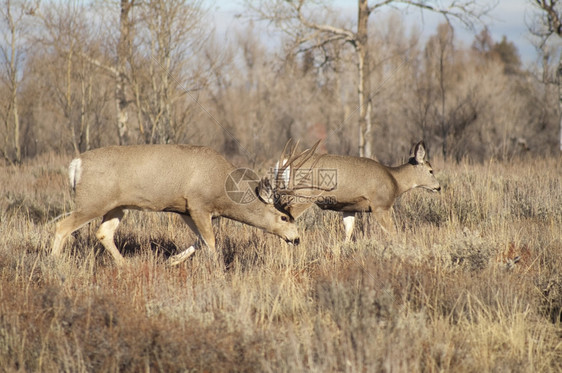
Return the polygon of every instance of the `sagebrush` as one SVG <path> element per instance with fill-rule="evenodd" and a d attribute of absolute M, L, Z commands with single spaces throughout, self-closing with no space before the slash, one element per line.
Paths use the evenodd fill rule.
<path fill-rule="evenodd" d="M 48 155 L 18 167 L 1 167 L 0 244 L 0 371 L 68 371 L 79 372 L 118 371 L 394 371 L 491 371 L 554 372 L 562 370 L 562 233 L 561 158 L 519 160 L 481 164 L 433 162 L 444 191 L 439 195 L 416 191 L 401 197 L 394 209 L 399 233 L 394 237 L 385 236 L 370 215 L 360 217 L 352 244 L 343 244 L 344 233 L 340 215 L 311 208 L 299 221 L 303 242 L 295 248 L 254 228 L 226 220 L 214 223 L 220 256 L 202 250 L 180 267 L 167 267 L 166 257 L 191 244 L 196 236 L 173 214 L 128 212 L 115 240 L 129 263 L 118 269 L 94 237 L 99 219 L 77 231 L 67 245 L 62 259 L 55 261 L 48 255 L 54 228 L 53 219 L 73 207 L 66 179 L 67 158 Z"/>

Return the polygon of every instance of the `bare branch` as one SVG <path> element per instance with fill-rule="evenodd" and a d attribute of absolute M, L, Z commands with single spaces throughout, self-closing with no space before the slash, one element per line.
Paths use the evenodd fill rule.
<path fill-rule="evenodd" d="M 115 77 L 119 74 L 116 68 L 110 65 L 106 64 L 99 60 L 82 52 L 78 52 L 77 54 L 86 61 L 92 65 L 100 68 L 105 71 L 110 73 L 111 75 Z"/>
<path fill-rule="evenodd" d="M 377 9 L 385 6 L 388 5 L 394 1 L 395 0 L 386 0 L 379 3 L 377 3 L 369 7 L 368 6 L 369 12 L 370 13 L 371 13 Z"/>
<path fill-rule="evenodd" d="M 497 1 L 492 1 L 483 6 L 479 6 L 475 0 L 467 0 L 461 1 L 455 0 L 451 0 L 447 6 L 440 6 L 440 2 L 433 4 L 426 0 L 395 0 L 390 2 L 388 1 L 383 2 L 382 5 L 386 5 L 390 3 L 396 3 L 416 7 L 422 10 L 425 10 L 440 14 L 444 16 L 449 23 L 451 17 L 461 21 L 467 28 L 474 29 L 474 22 L 480 22 L 482 17 L 488 13 L 497 5 Z"/>
<path fill-rule="evenodd" d="M 311 21 L 304 16 L 302 12 L 302 8 L 303 7 L 299 6 L 294 9 L 297 11 L 298 20 L 302 23 L 301 24 L 308 28 L 331 34 L 336 35 L 343 37 L 348 41 L 354 41 L 356 37 L 355 33 L 350 30 L 329 25 L 325 24 L 319 24 Z M 302 6 L 302 1 L 300 3 Z"/>
<path fill-rule="evenodd" d="M 294 37 L 297 45 L 303 44 L 309 41 L 321 38 L 327 37 L 333 40 L 344 40 L 348 42 L 354 42 L 356 39 L 356 35 L 352 30 L 342 27 L 335 26 L 331 24 L 322 23 L 314 21 L 311 17 L 307 16 L 305 6 L 308 1 L 302 0 L 296 1 L 268 1 L 260 2 L 256 6 L 256 2 L 248 1 L 247 5 L 254 13 L 258 15 L 258 19 L 265 20 L 275 23 L 275 26 L 287 34 Z"/>
<path fill-rule="evenodd" d="M 560 9 L 557 10 L 558 0 L 534 0 L 537 7 L 546 13 L 545 16 L 544 25 L 547 29 L 546 34 L 540 35 L 548 39 L 548 36 L 554 33 L 562 37 L 562 23 L 561 18 Z"/>

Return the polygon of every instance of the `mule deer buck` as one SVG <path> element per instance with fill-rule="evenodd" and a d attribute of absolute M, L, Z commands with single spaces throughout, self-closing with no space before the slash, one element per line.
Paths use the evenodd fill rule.
<path fill-rule="evenodd" d="M 135 145 L 131 146 L 112 146 L 86 152 L 70 162 L 69 173 L 70 184 L 75 192 L 75 210 L 63 220 L 57 223 L 52 249 L 52 255 L 59 256 L 68 235 L 94 218 L 104 217 L 96 235 L 118 265 L 124 264 L 124 259 L 114 243 L 114 235 L 126 209 L 172 212 L 178 213 L 208 249 L 215 250 L 215 240 L 211 220 L 217 217 L 225 217 L 260 228 L 276 235 L 290 243 L 299 244 L 299 235 L 293 217 L 291 204 L 280 203 L 279 195 L 294 195 L 297 191 L 283 187 L 281 191 L 274 180 L 273 185 L 267 177 L 260 180 L 248 176 L 248 169 L 237 169 L 220 154 L 207 147 L 184 145 Z M 286 169 L 297 169 L 314 154 L 318 143 L 313 147 L 296 155 L 296 146 L 288 159 Z M 168 263 L 175 265 L 184 261 L 196 251 L 194 245 L 170 258 Z M 249 187 L 233 195 L 228 192 L 236 189 L 237 183 L 246 181 Z"/>
<path fill-rule="evenodd" d="M 397 198 L 402 194 L 414 188 L 422 188 L 435 192 L 441 191 L 440 184 L 434 176 L 431 165 L 426 159 L 426 149 L 424 143 L 421 141 L 412 147 L 409 161 L 401 166 L 393 167 L 388 167 L 368 158 L 325 154 L 312 156 L 302 168 L 310 168 L 314 177 L 318 177 L 318 170 L 334 171 L 335 180 L 333 188 L 326 198 L 321 198 L 314 202 L 323 210 L 343 211 L 343 219 L 345 230 L 345 240 L 350 241 L 357 212 L 372 212 L 384 231 L 394 234 L 396 230 L 392 216 L 392 208 Z M 277 177 L 287 180 L 290 176 L 284 168 L 278 170 L 279 164 L 285 164 L 284 160 L 277 163 L 275 170 Z M 297 184 L 308 184 L 297 182 Z"/>

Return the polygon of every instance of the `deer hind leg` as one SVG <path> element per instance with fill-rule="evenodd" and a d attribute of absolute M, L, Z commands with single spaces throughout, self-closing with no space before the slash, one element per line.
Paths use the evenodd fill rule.
<path fill-rule="evenodd" d="M 382 228 L 384 232 L 390 235 L 396 235 L 396 228 L 394 220 L 392 214 L 392 208 L 387 209 L 379 209 L 374 211 L 375 218 Z"/>
<path fill-rule="evenodd" d="M 105 248 L 113 257 L 117 265 L 120 266 L 124 264 L 124 258 L 118 250 L 114 242 L 114 238 L 115 232 L 120 222 L 123 217 L 124 213 L 122 208 L 115 208 L 104 215 L 103 220 L 96 233 L 96 237 L 98 238 Z"/>
<path fill-rule="evenodd" d="M 197 235 L 199 240 L 215 253 L 215 237 L 212 228 L 211 219 L 210 215 L 206 216 L 202 214 L 201 216 L 195 215 L 195 217 L 182 214 L 182 218 L 190 228 Z M 169 264 L 173 266 L 180 264 L 186 260 L 196 252 L 196 243 L 180 253 L 169 258 Z"/>
<path fill-rule="evenodd" d="M 353 231 L 355 220 L 355 213 L 351 213 L 345 212 L 343 214 L 343 220 L 345 231 L 345 242 L 349 242 L 351 240 L 351 236 Z"/>
<path fill-rule="evenodd" d="M 51 255 L 55 256 L 59 256 L 66 241 L 69 235 L 76 230 L 91 220 L 97 217 L 97 215 L 85 214 L 79 211 L 74 211 L 67 217 L 61 221 L 56 224 L 55 236 L 53 242 L 51 253 Z"/>

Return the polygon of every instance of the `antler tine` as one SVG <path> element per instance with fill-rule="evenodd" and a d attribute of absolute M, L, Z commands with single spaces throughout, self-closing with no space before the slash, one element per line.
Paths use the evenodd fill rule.
<path fill-rule="evenodd" d="M 285 166 L 289 168 L 289 178 L 287 188 L 289 190 L 293 189 L 294 179 L 294 172 L 295 168 L 292 164 L 300 155 L 295 157 L 295 154 L 297 150 L 301 140 L 297 140 L 294 147 L 292 147 L 290 155 Z"/>
<path fill-rule="evenodd" d="M 294 169 L 298 169 L 311 158 L 314 154 L 321 140 L 318 140 L 311 148 L 307 149 L 297 156 L 293 161 L 293 162 L 302 157 L 302 158 L 296 165 L 292 165 Z"/>
<path fill-rule="evenodd" d="M 275 177 L 274 184 L 275 189 L 279 189 L 281 185 L 281 181 L 283 180 L 283 175 L 287 167 L 285 166 L 289 163 L 287 162 L 284 163 L 285 157 L 286 152 L 290 145 L 293 139 L 289 138 L 284 147 L 278 162 L 277 164 L 277 168 Z"/>
<path fill-rule="evenodd" d="M 297 140 L 293 147 L 292 143 L 292 139 L 289 139 L 286 144 L 281 155 L 278 165 L 275 185 L 276 189 L 281 189 L 281 184 L 282 176 L 288 168 L 289 170 L 289 179 L 284 189 L 288 191 L 295 189 L 303 189 L 301 188 L 295 188 L 294 181 L 294 171 L 300 169 L 314 154 L 321 141 L 319 140 L 310 148 L 305 150 L 299 154 L 295 154 L 301 141 Z M 284 163 L 288 148 L 289 150 L 289 156 Z"/>
<path fill-rule="evenodd" d="M 299 154 L 295 155 L 297 147 L 292 149 L 291 156 L 285 165 L 285 166 L 289 167 L 289 182 L 287 188 L 289 191 L 299 189 L 294 186 L 295 180 L 294 173 L 302 167 L 314 154 L 321 140 L 319 140 L 310 148 L 305 150 Z M 313 166 L 309 167 L 312 169 Z"/>
<path fill-rule="evenodd" d="M 283 162 L 287 149 L 291 143 L 293 139 L 289 138 L 284 147 L 279 160 L 279 167 L 281 167 L 283 166 Z"/>
<path fill-rule="evenodd" d="M 290 186 L 290 190 L 293 191 L 299 189 L 304 189 L 303 187 L 299 187 L 294 185 L 295 179 L 292 174 L 295 170 L 299 170 L 314 154 L 321 140 L 318 140 L 311 148 L 307 149 L 292 159 L 292 165 L 290 170 L 291 174 L 291 179 L 292 183 Z M 310 166 L 309 174 L 313 167 L 316 162 Z M 308 178 L 307 174 L 304 178 Z"/>
<path fill-rule="evenodd" d="M 295 154 L 297 150 L 300 143 L 300 140 L 297 140 L 297 141 L 293 147 L 291 147 L 290 155 L 288 159 L 287 163 L 291 163 L 293 162 L 295 158 Z"/>
<path fill-rule="evenodd" d="M 292 182 L 293 171 L 291 166 L 295 159 L 296 159 L 295 154 L 300 142 L 299 139 L 293 147 L 292 144 L 292 139 L 289 139 L 286 144 L 281 155 L 279 162 L 279 167 L 277 173 L 276 188 L 280 189 L 282 176 L 289 167 L 289 179 L 287 185 L 284 187 L 290 189 Z M 290 145 L 289 156 L 284 163 L 287 150 Z"/>

